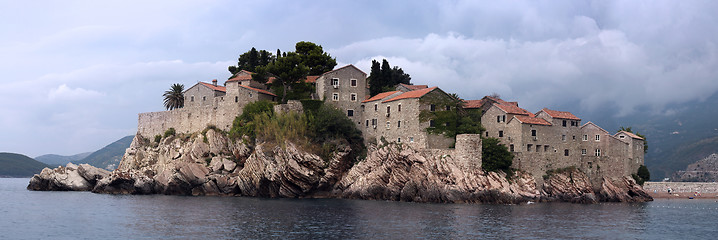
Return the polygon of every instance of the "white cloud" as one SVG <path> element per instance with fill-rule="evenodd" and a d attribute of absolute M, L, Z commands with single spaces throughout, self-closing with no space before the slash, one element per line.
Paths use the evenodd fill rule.
<path fill-rule="evenodd" d="M 89 98 L 94 98 L 106 95 L 105 94 L 97 91 L 92 90 L 88 90 L 81 88 L 69 88 L 66 84 L 62 84 L 56 88 L 51 89 L 48 94 L 48 100 L 52 101 L 63 100 L 85 100 Z"/>

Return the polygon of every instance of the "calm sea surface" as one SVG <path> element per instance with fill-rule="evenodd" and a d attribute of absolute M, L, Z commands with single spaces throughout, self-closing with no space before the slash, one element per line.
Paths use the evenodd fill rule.
<path fill-rule="evenodd" d="M 121 196 L 96 194 L 85 192 L 32 192 L 25 189 L 29 179 L 0 179 L 0 239 L 226 239 L 249 238 L 293 238 L 408 239 L 418 238 L 441 239 L 493 238 L 506 239 L 562 239 L 567 238 L 598 239 L 718 239 L 718 203 L 714 200 L 658 200 L 649 203 L 633 204 L 598 204 L 590 205 L 559 203 L 544 203 L 524 205 L 428 204 L 377 201 L 322 199 L 270 199 L 235 197 Z"/>

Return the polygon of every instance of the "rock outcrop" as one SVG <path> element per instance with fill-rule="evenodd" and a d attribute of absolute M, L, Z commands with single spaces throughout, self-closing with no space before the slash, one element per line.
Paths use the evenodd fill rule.
<path fill-rule="evenodd" d="M 111 173 L 88 165 L 70 165 L 54 169 L 44 169 L 42 173 L 34 176 L 27 188 L 33 190 L 91 190 L 96 193 L 125 194 L 218 195 L 300 198 L 330 197 L 343 198 L 445 203 L 517 203 L 529 201 L 563 201 L 581 203 L 593 203 L 599 201 L 650 201 L 650 197 L 630 178 L 604 179 L 600 186 L 592 185 L 587 176 L 577 169 L 551 174 L 539 189 L 532 175 L 519 171 L 509 178 L 504 173 L 486 172 L 479 169 L 467 169 L 450 155 L 415 150 L 402 144 L 389 144 L 383 147 L 370 149 L 366 157 L 353 165 L 349 147 L 341 146 L 326 160 L 290 142 L 279 145 L 272 143 L 260 143 L 255 146 L 247 144 L 245 140 L 232 141 L 221 132 L 210 129 L 203 133 L 164 138 L 157 144 L 137 135 L 127 150 L 118 168 Z"/>
<path fill-rule="evenodd" d="M 718 154 L 714 153 L 705 158 L 687 166 L 685 170 L 677 171 L 671 176 L 671 180 L 677 182 L 714 182 L 718 181 Z"/>
<path fill-rule="evenodd" d="M 65 167 L 60 166 L 60 167 L 54 169 L 44 168 L 40 174 L 34 175 L 31 179 L 27 189 L 31 190 L 52 191 L 90 191 L 98 181 L 106 178 L 110 175 L 109 171 L 91 166 L 87 164 L 80 164 L 79 166 L 69 162 Z"/>

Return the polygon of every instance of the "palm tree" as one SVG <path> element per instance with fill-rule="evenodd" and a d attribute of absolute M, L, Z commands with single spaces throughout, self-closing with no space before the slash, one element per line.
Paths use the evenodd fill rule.
<path fill-rule="evenodd" d="M 164 99 L 164 105 L 166 109 L 171 110 L 181 108 L 184 106 L 184 98 L 183 93 L 184 89 L 184 85 L 176 83 L 176 84 L 171 85 L 170 90 L 165 91 L 164 95 L 163 93 Z"/>

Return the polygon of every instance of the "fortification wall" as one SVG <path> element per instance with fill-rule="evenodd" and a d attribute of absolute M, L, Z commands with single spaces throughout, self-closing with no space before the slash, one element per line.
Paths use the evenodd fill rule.
<path fill-rule="evenodd" d="M 463 171 L 469 171 L 479 169 L 482 163 L 482 142 L 479 134 L 460 134 L 456 136 L 456 147 L 453 149 L 444 148 L 446 149 L 421 149 L 421 151 L 427 155 L 434 156 L 450 156 L 455 159 Z"/>
<path fill-rule="evenodd" d="M 158 135 L 162 135 L 168 128 L 174 128 L 177 133 L 190 133 L 204 130 L 209 125 L 213 125 L 223 130 L 228 131 L 231 127 L 233 119 L 240 114 L 242 107 L 235 104 L 221 104 L 220 102 L 219 107 L 205 107 L 199 106 L 176 109 L 169 111 L 140 113 L 138 117 L 138 128 L 137 133 L 148 138 Z"/>
<path fill-rule="evenodd" d="M 711 193 L 718 193 L 718 183 L 714 182 L 645 182 L 643 187 L 647 192 L 651 192 L 662 193 L 667 193 L 667 189 L 670 188 L 672 192 L 690 192 Z"/>

